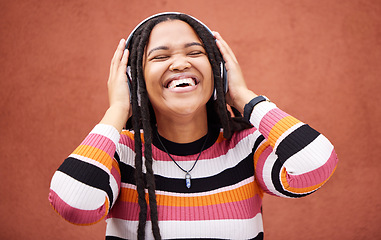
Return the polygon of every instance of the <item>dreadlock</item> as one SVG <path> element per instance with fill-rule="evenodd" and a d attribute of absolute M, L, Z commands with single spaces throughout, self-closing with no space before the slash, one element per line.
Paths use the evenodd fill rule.
<path fill-rule="evenodd" d="M 217 99 L 214 102 L 213 95 L 207 104 L 208 121 L 212 123 L 219 124 L 223 129 L 224 138 L 230 139 L 233 133 L 236 131 L 251 127 L 252 126 L 241 117 L 232 118 L 227 108 L 225 99 L 224 84 L 221 78 L 220 68 L 219 63 L 223 60 L 213 37 L 207 29 L 201 24 L 190 16 L 183 14 L 170 14 L 156 17 L 149 20 L 140 26 L 135 32 L 129 46 L 130 54 L 128 61 L 131 67 L 131 76 L 133 80 L 131 86 L 131 94 L 132 110 L 133 114 L 127 126 L 128 129 L 132 119 L 132 126 L 134 131 L 135 147 L 135 176 L 138 195 L 138 203 L 140 207 L 138 231 L 138 239 L 145 239 L 145 229 L 147 218 L 147 204 L 145 196 L 145 188 L 148 188 L 148 195 L 153 234 L 155 239 L 161 239 L 158 223 L 158 215 L 155 191 L 155 180 L 152 165 L 152 128 L 156 121 L 153 110 L 148 98 L 142 66 L 144 53 L 152 29 L 158 24 L 165 21 L 176 20 L 180 20 L 187 23 L 191 26 L 202 41 L 212 68 Z M 143 169 L 143 143 L 144 145 L 144 152 L 146 172 L 146 176 L 144 178 Z M 144 134 L 140 134 L 142 129 Z"/>

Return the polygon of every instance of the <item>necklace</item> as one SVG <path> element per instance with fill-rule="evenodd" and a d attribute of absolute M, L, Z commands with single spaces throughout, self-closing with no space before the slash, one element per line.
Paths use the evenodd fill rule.
<path fill-rule="evenodd" d="M 165 151 L 171 159 L 176 165 L 179 168 L 184 172 L 185 172 L 185 183 L 187 188 L 189 189 L 191 186 L 191 177 L 190 173 L 194 168 L 201 155 L 202 151 L 203 151 L 207 141 L 208 137 L 209 134 L 207 133 L 206 137 L 199 154 L 196 159 L 192 167 L 188 170 L 183 169 L 174 159 L 170 154 L 162 142 L 158 133 L 158 131 L 156 131 L 157 136 L 160 143 L 162 147 L 163 147 Z"/>

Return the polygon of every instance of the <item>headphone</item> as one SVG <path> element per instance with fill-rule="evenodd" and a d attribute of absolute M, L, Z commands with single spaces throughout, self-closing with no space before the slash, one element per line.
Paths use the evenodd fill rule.
<path fill-rule="evenodd" d="M 130 34 L 127 39 L 125 49 L 129 49 L 128 48 L 134 35 L 138 28 L 140 28 L 143 24 L 152 19 L 158 17 L 168 15 L 179 15 L 184 13 L 174 12 L 162 12 L 164 13 L 159 13 L 151 16 L 145 19 L 136 26 Z M 225 63 L 221 54 L 221 59 L 223 60 L 219 63 L 220 67 L 221 79 L 223 80 L 224 86 L 224 91 L 226 95 L 228 88 L 227 72 L 226 70 Z M 132 80 L 131 71 L 131 67 L 128 63 L 126 72 L 128 79 L 128 83 L 130 91 L 131 91 L 131 84 Z M 187 15 L 188 16 L 199 23 L 214 37 L 214 36 L 211 30 L 203 23 L 199 20 L 194 17 Z M 214 90 L 214 99 L 216 99 L 216 90 Z M 130 96 L 131 98 L 131 93 Z"/>

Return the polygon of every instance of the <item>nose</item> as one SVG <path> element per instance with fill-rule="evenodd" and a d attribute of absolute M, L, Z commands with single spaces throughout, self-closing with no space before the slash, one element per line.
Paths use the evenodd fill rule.
<path fill-rule="evenodd" d="M 191 66 L 190 62 L 188 60 L 185 56 L 179 56 L 175 57 L 169 67 L 169 70 L 172 71 L 184 71 L 185 69 L 189 69 Z"/>

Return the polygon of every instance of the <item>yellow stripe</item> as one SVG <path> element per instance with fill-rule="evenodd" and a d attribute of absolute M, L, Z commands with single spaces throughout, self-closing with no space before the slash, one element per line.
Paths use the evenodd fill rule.
<path fill-rule="evenodd" d="M 269 134 L 268 141 L 269 141 L 271 146 L 274 147 L 276 142 L 283 133 L 296 124 L 300 122 L 300 121 L 295 118 L 291 116 L 288 116 L 283 118 L 274 125 Z"/>
<path fill-rule="evenodd" d="M 106 167 L 111 171 L 112 164 L 113 160 L 106 152 L 102 150 L 91 146 L 85 145 L 80 145 L 74 150 L 73 154 L 75 154 L 83 156 L 94 160 L 102 164 Z"/>

